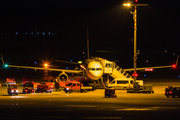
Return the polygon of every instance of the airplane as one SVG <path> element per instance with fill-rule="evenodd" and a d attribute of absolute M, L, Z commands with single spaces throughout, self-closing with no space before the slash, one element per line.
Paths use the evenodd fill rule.
<path fill-rule="evenodd" d="M 1 59 L 4 66 L 7 67 L 24 68 L 29 69 L 42 70 L 57 71 L 61 72 L 59 75 L 59 81 L 61 75 L 65 75 L 68 79 L 68 77 L 67 73 L 73 73 L 80 74 L 84 73 L 85 76 L 92 80 L 97 80 L 101 79 L 103 75 L 107 74 L 112 76 L 114 78 L 119 78 L 123 77 L 126 78 L 133 77 L 126 72 L 128 71 L 133 71 L 134 69 L 135 68 L 124 69 L 120 68 L 114 61 L 110 61 L 99 57 L 95 57 L 90 59 L 90 58 L 84 60 L 82 63 L 70 62 L 58 60 L 55 61 L 60 62 L 64 62 L 74 64 L 79 64 L 80 69 L 78 70 L 61 69 L 45 67 L 35 67 L 27 66 L 11 65 L 5 64 L 4 61 L 3 57 L 1 54 Z M 174 68 L 177 66 L 178 62 L 179 55 L 177 58 L 176 64 L 165 66 L 146 67 L 140 68 L 136 68 L 136 70 L 144 70 L 150 68 L 154 69 L 161 68 L 167 68 L 171 67 Z"/>

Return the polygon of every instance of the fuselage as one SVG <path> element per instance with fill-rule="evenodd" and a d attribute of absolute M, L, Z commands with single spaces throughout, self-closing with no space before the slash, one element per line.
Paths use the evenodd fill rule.
<path fill-rule="evenodd" d="M 101 63 L 96 61 L 92 61 L 88 63 L 86 71 L 88 77 L 93 80 L 97 80 L 101 78 L 103 74 L 103 67 Z"/>

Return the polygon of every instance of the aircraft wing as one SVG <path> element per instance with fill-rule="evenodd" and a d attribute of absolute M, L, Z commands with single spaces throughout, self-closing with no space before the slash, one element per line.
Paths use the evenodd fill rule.
<path fill-rule="evenodd" d="M 170 65 L 168 66 L 162 66 L 148 67 L 136 68 L 136 70 L 143 70 L 148 69 L 152 69 L 165 68 L 174 67 L 176 65 Z M 131 68 L 127 69 L 122 69 L 125 71 L 133 71 L 134 69 L 135 68 Z"/>
<path fill-rule="evenodd" d="M 136 70 L 143 70 L 148 69 L 152 69 L 165 68 L 170 68 L 168 67 L 175 68 L 176 67 L 178 63 L 179 55 L 177 57 L 176 64 L 166 66 L 162 66 L 148 67 L 136 68 Z M 135 68 L 131 68 L 127 69 L 122 69 L 125 71 L 133 71 L 134 69 Z"/>
<path fill-rule="evenodd" d="M 48 68 L 38 67 L 25 66 L 11 65 L 6 65 L 6 67 L 10 67 L 21 68 L 31 69 L 38 70 L 44 70 L 55 71 L 59 71 L 69 73 L 80 73 L 83 71 L 79 70 L 75 70 L 61 69 Z"/>

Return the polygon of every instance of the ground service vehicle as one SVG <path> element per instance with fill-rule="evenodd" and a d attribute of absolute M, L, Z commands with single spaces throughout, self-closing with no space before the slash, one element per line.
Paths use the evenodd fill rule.
<path fill-rule="evenodd" d="M 146 84 L 144 85 L 140 87 L 138 87 L 140 86 L 136 87 L 136 84 L 134 88 L 131 88 L 127 90 L 127 93 L 151 93 L 149 94 L 154 93 L 153 86 L 152 84 Z M 137 83 L 137 85 L 138 85 L 138 84 Z"/>
<path fill-rule="evenodd" d="M 105 97 L 107 97 L 116 98 L 117 96 L 115 93 L 115 89 L 113 88 L 106 88 L 105 91 Z"/>
<path fill-rule="evenodd" d="M 15 78 L 6 78 L 6 84 L 7 86 L 11 84 L 16 84 Z"/>
<path fill-rule="evenodd" d="M 126 89 L 133 88 L 133 81 L 135 81 L 131 78 L 118 78 L 114 79 L 110 84 L 109 82 L 108 87 L 114 88 L 117 89 Z"/>
<path fill-rule="evenodd" d="M 66 84 L 65 88 L 64 86 L 64 91 L 67 93 L 75 92 L 79 92 L 84 93 L 82 92 L 87 92 L 87 91 L 92 89 L 92 86 L 83 86 L 83 84 L 79 82 L 74 82 L 72 83 Z"/>
<path fill-rule="evenodd" d="M 34 83 L 33 86 L 34 90 L 37 90 L 37 86 L 41 84 L 39 83 Z"/>
<path fill-rule="evenodd" d="M 168 96 L 176 97 L 174 96 L 180 97 L 180 87 L 175 87 L 169 86 L 165 88 L 165 96 L 170 97 Z"/>
<path fill-rule="evenodd" d="M 55 85 L 55 90 L 58 91 L 62 91 L 60 90 L 66 86 L 65 82 L 56 82 Z"/>
<path fill-rule="evenodd" d="M 40 84 L 42 85 L 38 85 L 36 91 L 37 93 L 42 92 L 42 93 L 45 92 L 47 93 L 50 92 L 50 94 L 53 90 L 53 86 L 48 85 L 44 84 Z"/>
<path fill-rule="evenodd" d="M 23 88 L 22 92 L 25 93 L 34 93 L 35 90 L 33 86 L 34 82 L 29 81 L 23 82 L 22 88 L 23 86 Z"/>
<path fill-rule="evenodd" d="M 16 88 L 18 87 L 17 84 L 12 84 L 8 85 L 7 91 L 9 95 L 18 95 L 19 93 L 18 89 Z"/>

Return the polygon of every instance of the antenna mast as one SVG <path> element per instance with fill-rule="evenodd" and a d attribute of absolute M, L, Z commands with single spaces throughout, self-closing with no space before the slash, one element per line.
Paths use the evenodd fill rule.
<path fill-rule="evenodd" d="M 87 56 L 89 60 L 89 39 L 88 28 L 87 29 Z"/>

